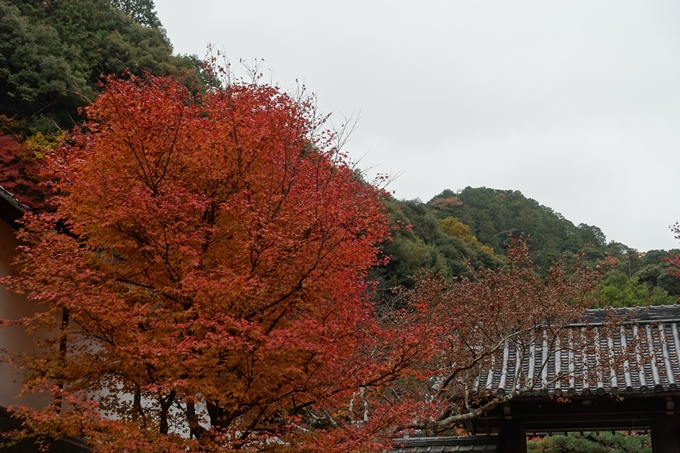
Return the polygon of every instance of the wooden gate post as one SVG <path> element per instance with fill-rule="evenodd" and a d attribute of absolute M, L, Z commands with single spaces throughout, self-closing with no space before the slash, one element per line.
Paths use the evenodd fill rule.
<path fill-rule="evenodd" d="M 680 415 L 667 416 L 659 417 L 653 425 L 651 431 L 653 453 L 680 453 Z"/>
<path fill-rule="evenodd" d="M 521 424 L 511 419 L 506 419 L 501 422 L 499 434 L 499 453 L 527 453 L 526 440 L 526 434 Z"/>

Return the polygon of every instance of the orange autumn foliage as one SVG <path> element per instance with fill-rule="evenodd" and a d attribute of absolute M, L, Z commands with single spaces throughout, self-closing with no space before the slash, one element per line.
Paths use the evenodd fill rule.
<path fill-rule="evenodd" d="M 23 411 L 34 433 L 83 437 L 98 451 L 217 451 L 246 450 L 345 451 L 383 446 L 376 430 L 398 417 L 388 409 L 370 423 L 353 423 L 347 403 L 359 388 L 378 388 L 402 375 L 419 350 L 407 339 L 402 347 L 382 349 L 376 341 L 389 341 L 390 334 L 378 323 L 367 295 L 366 270 L 378 262 L 378 246 L 388 235 L 388 223 L 380 201 L 383 192 L 356 178 L 345 157 L 334 147 L 334 134 L 321 129 L 310 99 L 298 101 L 272 87 L 239 83 L 196 98 L 172 78 L 153 78 L 109 81 L 106 92 L 86 111 L 90 122 L 50 159 L 50 172 L 59 175 L 57 212 L 28 218 L 20 238 L 26 243 L 17 264 L 21 272 L 4 282 L 44 304 L 46 311 L 23 323 L 30 328 L 54 329 L 63 311 L 69 314 L 68 326 L 43 343 L 45 354 L 39 358 L 15 357 L 27 373 L 26 391 L 50 388 L 64 410 Z M 336 414 L 342 425 L 322 422 L 322 414 Z"/>
<path fill-rule="evenodd" d="M 323 128 L 309 99 L 296 100 L 272 87 L 238 83 L 197 97 L 168 77 L 109 81 L 105 93 L 87 111 L 89 122 L 49 159 L 49 171 L 57 177 L 56 211 L 26 217 L 16 275 L 0 281 L 44 305 L 45 311 L 15 323 L 47 335 L 41 356 L 8 355 L 25 372 L 24 391 L 51 391 L 57 404 L 38 411 L 15 407 L 29 429 L 21 435 L 82 437 L 96 452 L 379 452 L 389 447 L 393 436 L 406 432 L 442 433 L 543 384 L 533 379 L 504 395 L 476 391 L 475 381 L 506 343 L 529 346 L 547 330 L 559 336 L 589 307 L 599 272 L 580 265 L 569 274 L 559 262 L 542 277 L 533 265 L 525 243 L 513 241 L 506 268 L 477 271 L 453 283 L 433 274 L 420 276 L 415 290 L 395 294 L 395 306 L 374 306 L 366 279 L 368 268 L 380 263 L 379 248 L 390 232 L 378 189 L 361 181 L 335 146 L 336 136 Z M 64 312 L 69 322 L 61 327 Z"/>
<path fill-rule="evenodd" d="M 19 201 L 33 209 L 44 209 L 48 192 L 40 176 L 40 159 L 36 158 L 35 154 L 29 145 L 1 132 L 0 133 L 0 178 L 0 186 L 15 195 Z"/>

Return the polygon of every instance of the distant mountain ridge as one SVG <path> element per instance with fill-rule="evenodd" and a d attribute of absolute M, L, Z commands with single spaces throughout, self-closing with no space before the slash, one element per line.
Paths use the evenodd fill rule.
<path fill-rule="evenodd" d="M 585 224 L 576 225 L 551 208 L 523 195 L 520 191 L 491 189 L 485 187 L 477 188 L 467 187 L 457 193 L 447 189 L 431 199 L 427 204 L 437 218 L 454 217 L 470 227 L 472 234 L 482 243 L 501 253 L 510 235 L 524 237 L 532 250 L 537 264 L 541 265 L 566 253 L 578 253 L 586 247 L 602 259 L 607 255 L 607 245 L 606 236 L 599 227 Z"/>
<path fill-rule="evenodd" d="M 551 208 L 543 205 L 518 191 L 468 187 L 457 192 L 446 189 L 426 203 L 416 200 L 398 200 L 391 198 L 385 201 L 386 208 L 392 219 L 392 241 L 383 245 L 383 253 L 390 258 L 388 263 L 373 270 L 371 277 L 378 282 L 378 298 L 387 297 L 396 286 L 412 287 L 413 276 L 421 272 L 440 272 L 449 277 L 458 277 L 469 272 L 468 262 L 472 269 L 502 267 L 504 251 L 511 237 L 523 237 L 529 246 L 535 263 L 540 267 L 546 267 L 564 256 L 571 257 L 584 253 L 586 260 L 595 265 L 603 262 L 612 267 L 600 285 L 602 300 L 600 306 L 626 306 L 672 304 L 677 303 L 680 292 L 680 279 L 671 274 L 673 267 L 664 258 L 680 253 L 680 250 L 653 250 L 642 252 L 618 242 L 607 242 L 605 234 L 599 227 L 582 223 L 576 225 Z"/>

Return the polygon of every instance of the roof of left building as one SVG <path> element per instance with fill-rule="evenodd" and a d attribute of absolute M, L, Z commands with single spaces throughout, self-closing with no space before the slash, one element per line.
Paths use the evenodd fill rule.
<path fill-rule="evenodd" d="M 31 210 L 28 206 L 20 202 L 15 195 L 0 186 L 0 218 L 16 228 L 18 226 L 17 222 L 24 213 Z"/>
<path fill-rule="evenodd" d="M 395 439 L 394 448 L 390 453 L 422 453 L 426 452 L 430 453 L 451 452 L 488 453 L 495 453 L 498 449 L 498 436 L 446 436 L 444 437 L 419 437 Z"/>

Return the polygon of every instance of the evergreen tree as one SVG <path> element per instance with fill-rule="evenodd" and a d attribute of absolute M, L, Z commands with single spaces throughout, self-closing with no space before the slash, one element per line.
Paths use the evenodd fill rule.
<path fill-rule="evenodd" d="M 582 434 L 578 433 L 570 433 L 567 435 L 556 435 L 543 438 L 532 439 L 527 442 L 527 453 L 652 453 L 650 436 L 640 435 L 636 433 L 625 433 L 621 432 L 596 434 L 587 432 Z"/>
<path fill-rule="evenodd" d="M 6 119 L 19 120 L 19 128 L 4 131 L 29 136 L 38 132 L 53 135 L 60 130 L 68 130 L 83 119 L 78 110 L 93 100 L 100 92 L 103 78 L 111 74 L 166 75 L 193 71 L 186 83 L 200 85 L 208 81 L 195 74 L 201 72 L 201 61 L 192 56 L 173 56 L 172 46 L 153 9 L 153 0 L 60 0 L 43 1 L 31 0 L 0 0 L 0 114 Z"/>

